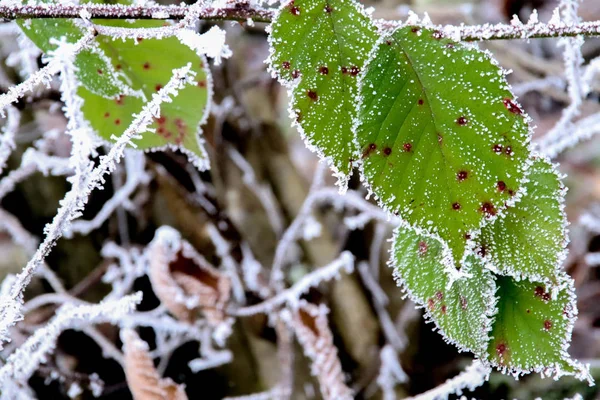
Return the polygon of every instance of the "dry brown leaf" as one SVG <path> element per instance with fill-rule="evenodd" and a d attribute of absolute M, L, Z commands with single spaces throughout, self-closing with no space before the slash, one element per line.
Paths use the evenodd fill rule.
<path fill-rule="evenodd" d="M 191 244 L 181 238 L 179 233 L 170 227 L 161 227 L 152 242 L 148 247 L 147 253 L 150 264 L 149 276 L 155 293 L 161 301 L 174 316 L 181 320 L 191 322 L 195 320 L 197 312 L 201 311 L 211 326 L 217 326 L 226 320 L 225 308 L 231 298 L 231 282 L 228 276 L 222 273 L 214 267 L 191 246 Z"/>
<path fill-rule="evenodd" d="M 333 336 L 328 324 L 327 316 L 328 310 L 324 305 L 318 306 L 301 300 L 293 316 L 293 325 L 299 342 L 302 346 L 306 355 L 312 360 L 311 371 L 318 381 L 324 400 L 332 400 L 353 399 L 352 392 L 345 383 L 340 361 L 337 355 L 337 349 L 333 342 Z"/>
<path fill-rule="evenodd" d="M 134 400 L 188 400 L 187 396 L 182 385 L 178 385 L 170 379 L 161 379 L 149 354 L 149 350 L 148 345 L 145 341 L 141 340 L 135 331 L 128 329 L 121 331 L 121 336 L 123 343 L 123 348 L 125 359 L 125 371 L 126 379 Z"/>

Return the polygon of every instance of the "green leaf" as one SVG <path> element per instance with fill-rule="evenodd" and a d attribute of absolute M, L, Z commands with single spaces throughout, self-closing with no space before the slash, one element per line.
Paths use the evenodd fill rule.
<path fill-rule="evenodd" d="M 98 95 L 110 98 L 114 98 L 128 89 L 120 80 L 116 72 L 112 67 L 109 61 L 99 49 L 96 42 L 91 47 L 80 52 L 76 58 L 74 63 L 77 68 L 76 75 L 81 84 Z M 84 31 L 71 20 L 63 19 L 32 19 L 27 21 L 19 20 L 18 24 L 29 39 L 47 55 L 58 47 L 55 41 L 63 38 L 68 43 L 75 43 L 85 35 Z M 98 74 L 99 69 L 104 74 Z"/>
<path fill-rule="evenodd" d="M 173 102 L 161 104 L 161 117 L 151 126 L 156 133 L 148 132 L 143 134 L 142 139 L 134 141 L 138 148 L 152 151 L 167 148 L 177 148 L 186 153 L 192 162 L 201 170 L 208 168 L 208 160 L 200 134 L 200 126 L 207 118 L 209 101 L 211 96 L 212 82 L 206 59 L 182 44 L 175 38 L 132 40 L 116 40 L 103 36 L 98 36 L 99 48 L 109 55 L 114 68 L 121 72 L 134 91 L 142 91 L 147 100 L 168 82 L 172 75 L 172 70 L 192 62 L 192 71 L 196 72 L 197 85 L 183 88 Z M 111 135 L 120 136 L 133 120 L 135 114 L 139 112 L 145 102 L 142 98 L 132 96 L 122 95 L 116 99 L 108 99 L 93 93 L 85 87 L 80 87 L 78 94 L 84 99 L 83 112 L 96 132 L 104 139 L 111 140 Z M 109 21 L 104 24 L 114 26 L 141 27 L 160 26 L 164 23 L 157 21 L 139 21 L 134 24 L 121 21 Z"/>
<path fill-rule="evenodd" d="M 555 376 L 572 375 L 581 380 L 590 380 L 589 371 L 577 362 L 571 359 L 567 352 L 577 311 L 572 281 L 567 275 L 562 276 L 563 287 L 556 293 L 554 298 L 544 285 L 526 280 L 517 281 L 510 277 L 497 276 L 498 311 L 493 325 L 492 336 L 488 349 L 488 360 L 503 370 L 517 375 L 533 371 Z"/>
<path fill-rule="evenodd" d="M 357 91 L 358 74 L 377 38 L 376 28 L 359 4 L 353 0 L 291 0 L 282 6 L 271 24 L 269 38 L 272 53 L 268 61 L 272 72 L 284 84 L 291 88 L 290 114 L 303 135 L 308 147 L 327 159 L 339 180 L 340 187 L 345 188 L 354 163 L 358 155 L 352 143 L 352 118 L 355 112 L 354 97 Z"/>
<path fill-rule="evenodd" d="M 484 355 L 488 345 L 495 300 L 494 293 L 496 289 L 492 273 L 484 268 L 475 256 L 469 257 L 463 271 L 465 275 L 454 280 L 445 268 L 442 261 L 449 251 L 437 239 L 417 234 L 411 228 L 398 227 L 394 233 L 392 256 L 391 264 L 394 268 L 394 276 L 413 301 L 425 309 L 426 318 L 433 320 L 444 338 L 462 350 L 469 350 L 478 355 Z"/>
<path fill-rule="evenodd" d="M 380 200 L 382 205 L 412 225 L 438 236 L 449 244 L 456 266 L 463 257 L 468 238 L 489 220 L 493 219 L 520 189 L 529 155 L 528 145 L 529 137 L 527 118 L 513 100 L 502 71 L 487 54 L 444 38 L 439 32 L 417 27 L 402 27 L 380 40 L 373 50 L 359 84 L 357 124 L 355 128 L 357 144 L 362 154 L 362 171 L 367 184 Z"/>
<path fill-rule="evenodd" d="M 75 60 L 75 65 L 78 69 L 77 76 L 80 83 L 78 94 L 85 100 L 82 109 L 85 117 L 99 136 L 109 141 L 122 134 L 152 95 L 168 82 L 174 69 L 192 62 L 192 69 L 196 74 L 197 85 L 185 87 L 172 102 L 161 105 L 161 117 L 150 127 L 156 131 L 143 133 L 141 138 L 133 141 L 138 149 L 155 151 L 167 148 L 178 149 L 185 153 L 193 164 L 201 170 L 208 169 L 208 159 L 201 137 L 200 125 L 204 123 L 208 115 L 208 108 L 212 92 L 212 82 L 205 58 L 200 56 L 173 37 L 162 39 L 128 40 L 122 41 L 99 35 L 91 50 L 80 53 Z M 64 37 L 67 42 L 74 43 L 84 35 L 83 30 L 69 20 L 35 19 L 28 23 L 21 22 L 24 32 L 46 53 L 57 48 L 52 39 Z M 131 28 L 161 27 L 164 21 L 142 21 L 102 20 L 94 22 L 99 24 Z"/>
<path fill-rule="evenodd" d="M 494 271 L 520 279 L 525 278 L 535 281 L 542 281 L 549 284 L 557 284 L 556 280 L 565 256 L 567 240 L 566 229 L 566 216 L 563 209 L 565 191 L 557 172 L 549 161 L 541 157 L 535 159 L 529 171 L 528 177 L 529 181 L 524 185 L 525 194 L 516 205 L 507 209 L 504 217 L 484 227 L 477 241 L 479 245 L 477 252 L 484 256 Z"/>

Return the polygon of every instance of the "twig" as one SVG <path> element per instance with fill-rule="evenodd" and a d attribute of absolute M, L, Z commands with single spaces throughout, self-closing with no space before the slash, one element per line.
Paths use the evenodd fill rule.
<path fill-rule="evenodd" d="M 12 20 L 17 19 L 40 18 L 79 18 L 85 12 L 89 13 L 90 18 L 103 19 L 172 19 L 176 20 L 185 18 L 189 10 L 189 6 L 177 6 L 173 5 L 165 6 L 135 6 L 97 4 L 75 5 L 53 4 L 39 4 L 35 5 L 6 5 L 0 6 L 0 18 Z M 228 7 L 217 8 L 207 7 L 202 9 L 200 18 L 206 20 L 230 20 L 245 21 L 250 18 L 256 22 L 270 22 L 274 14 L 273 10 L 252 7 L 245 3 L 234 3 Z"/>
<path fill-rule="evenodd" d="M 81 15 L 89 15 L 89 18 L 102 19 L 156 19 L 163 20 L 168 19 L 177 20 L 185 18 L 191 6 L 133 6 L 94 4 L 78 5 L 45 4 L 36 5 L 6 5 L 0 6 L 0 17 L 9 20 L 35 18 L 81 18 Z M 570 25 L 563 23 L 550 24 L 540 23 L 516 24 L 488 24 L 473 26 L 461 26 L 450 29 L 455 37 L 463 41 L 501 40 L 514 39 L 524 39 L 558 37 L 600 36 L 600 21 L 589 21 Z M 250 19 L 256 22 L 271 22 L 275 14 L 274 9 L 252 7 L 247 3 L 239 2 L 227 7 L 203 7 L 199 14 L 199 18 L 205 20 L 222 20 L 245 21 Z"/>

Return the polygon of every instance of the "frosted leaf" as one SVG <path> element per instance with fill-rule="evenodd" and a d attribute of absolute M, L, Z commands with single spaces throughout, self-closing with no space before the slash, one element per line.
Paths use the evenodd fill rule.
<path fill-rule="evenodd" d="M 152 94 L 161 89 L 170 78 L 172 70 L 188 62 L 192 64 L 192 71 L 196 73 L 195 84 L 181 90 L 174 102 L 161 105 L 161 117 L 155 119 L 151 127 L 152 131 L 142 134 L 142 138 L 133 141 L 138 149 L 154 151 L 169 148 L 177 148 L 184 152 L 195 166 L 201 170 L 208 169 L 208 157 L 205 150 L 200 127 L 207 119 L 212 92 L 212 81 L 205 57 L 199 55 L 174 37 L 159 39 L 133 39 L 115 40 L 107 36 L 100 35 L 97 39 L 100 48 L 111 56 L 112 67 L 119 71 L 135 92 L 143 92 L 143 98 L 122 93 L 116 99 L 109 99 L 94 94 L 85 87 L 80 87 L 79 94 L 85 101 L 83 109 L 85 115 L 98 135 L 109 141 L 113 135 L 118 137 L 131 121 L 133 114 L 139 112 L 145 102 L 144 98 L 151 98 Z M 161 21 L 137 21 L 133 27 L 144 27 L 163 26 Z M 103 25 L 132 27 L 132 24 L 122 21 L 102 21 Z"/>
<path fill-rule="evenodd" d="M 528 176 L 529 181 L 524 185 L 525 194 L 519 203 L 507 209 L 504 217 L 483 228 L 477 242 L 476 253 L 484 256 L 491 269 L 504 275 L 510 275 L 518 279 L 523 278 L 557 284 L 556 277 L 566 253 L 567 238 L 566 233 L 566 217 L 563 204 L 565 191 L 557 172 L 551 164 L 543 158 L 537 158 L 533 163 Z"/>
<path fill-rule="evenodd" d="M 494 291 L 496 290 L 492 273 L 484 269 L 475 257 L 471 256 L 463 268 L 465 273 L 472 275 L 451 282 L 442 262 L 443 250 L 441 243 L 434 239 L 420 235 L 409 229 L 399 226 L 394 233 L 392 253 L 390 263 L 394 270 L 394 277 L 415 303 L 424 309 L 426 319 L 434 322 L 445 340 L 456 345 L 459 349 L 471 351 L 478 355 L 483 355 L 487 346 L 495 303 Z"/>
<path fill-rule="evenodd" d="M 346 188 L 348 178 L 357 155 L 352 145 L 351 127 L 358 76 L 368 53 L 376 41 L 376 29 L 360 4 L 352 0 L 294 0 L 284 2 L 270 26 L 271 33 L 269 37 L 271 52 L 268 62 L 273 76 L 277 76 L 282 83 L 289 87 L 292 97 L 289 110 L 295 126 L 300 130 L 309 148 L 316 150 L 320 156 L 326 158 L 337 176 L 342 190 Z"/>
<path fill-rule="evenodd" d="M 109 58 L 94 44 L 90 48 L 80 51 L 74 62 L 77 72 L 77 78 L 84 86 L 98 95 L 110 98 L 114 98 L 128 88 L 119 78 L 116 70 L 109 64 Z M 58 48 L 58 39 L 62 38 L 69 43 L 74 43 L 81 39 L 86 33 L 85 28 L 76 25 L 74 20 L 62 19 L 31 19 L 27 25 L 22 19 L 17 22 L 26 36 L 46 54 Z M 53 3 L 53 1 L 46 0 L 42 3 Z M 102 70 L 103 74 L 98 74 L 96 70 Z"/>
<path fill-rule="evenodd" d="M 510 277 L 497 276 L 498 296 L 497 312 L 491 333 L 492 339 L 489 344 L 487 357 L 490 362 L 504 371 L 517 375 L 532 372 L 539 372 L 547 376 L 553 375 L 556 379 L 563 375 L 573 375 L 578 379 L 593 382 L 586 367 L 571 359 L 567 351 L 571 338 L 571 334 L 577 313 L 573 282 L 568 276 L 562 275 L 563 286 L 553 295 L 548 288 L 541 283 L 524 280 L 518 282 Z"/>
<path fill-rule="evenodd" d="M 462 45 L 444 37 L 441 32 L 408 25 L 381 39 L 372 51 L 359 85 L 359 95 L 356 100 L 358 110 L 355 128 L 357 145 L 361 153 L 363 178 L 384 206 L 412 225 L 440 236 L 450 247 L 456 265 L 462 260 L 467 239 L 480 227 L 500 213 L 506 204 L 514 201 L 523 179 L 529 152 L 528 148 L 529 132 L 526 117 L 510 92 L 502 70 L 494 63 L 489 54 Z"/>

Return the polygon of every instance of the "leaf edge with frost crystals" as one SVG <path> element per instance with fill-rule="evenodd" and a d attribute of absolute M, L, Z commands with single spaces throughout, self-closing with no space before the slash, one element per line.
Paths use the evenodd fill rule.
<path fill-rule="evenodd" d="M 530 159 L 532 130 L 530 122 L 531 118 L 523 111 L 505 78 L 508 72 L 501 67 L 489 51 L 481 51 L 470 46 L 463 46 L 468 51 L 476 50 L 480 56 L 485 58 L 498 73 L 502 84 L 501 90 L 504 90 L 510 94 L 511 105 L 518 108 L 519 116 L 523 118 L 524 125 L 520 144 L 525 155 L 520 164 L 520 177 L 517 181 L 518 187 L 506 201 L 500 206 L 496 207 L 494 215 L 486 217 L 482 216 L 479 223 L 465 234 L 466 238 L 462 253 L 452 254 L 450 259 L 444 259 L 448 271 L 465 263 L 467 257 L 472 254 L 472 250 L 476 244 L 475 240 L 485 226 L 503 215 L 507 207 L 512 206 L 520 201 L 523 195 L 522 187 L 526 181 L 531 163 Z M 425 29 L 434 34 L 444 35 L 441 31 L 433 31 L 430 26 L 408 26 L 404 25 L 386 30 L 379 39 L 368 56 L 362 69 L 363 73 L 359 77 L 359 90 L 355 100 L 356 107 L 355 118 L 353 123 L 354 141 L 356 148 L 364 154 L 364 150 L 359 143 L 359 131 L 364 123 L 361 117 L 364 99 L 363 92 L 365 85 L 365 79 L 370 65 L 375 62 L 380 47 L 390 39 L 392 35 L 405 28 L 412 28 Z M 365 163 L 361 160 L 358 164 L 361 180 L 368 191 L 368 196 L 373 195 L 381 208 L 400 217 L 403 222 L 420 234 L 432 235 L 446 244 L 447 240 L 436 231 L 436 226 L 433 222 L 434 230 L 416 222 L 407 221 L 406 216 L 399 213 L 399 207 L 394 208 L 381 196 L 380 191 L 371 184 L 365 174 Z M 446 40 L 452 42 L 448 37 L 441 37 Z M 462 44 L 452 43 L 461 47 Z M 393 197 L 391 201 L 395 201 L 395 194 Z M 519 138 L 515 136 L 515 140 Z"/>
<path fill-rule="evenodd" d="M 344 108 L 348 113 L 346 138 L 341 134 L 337 137 L 347 140 L 349 161 L 337 160 L 334 155 L 339 155 L 339 146 L 346 144 L 341 142 L 337 148 L 325 149 L 316 142 L 319 135 L 306 129 L 299 120 L 296 106 L 300 93 L 297 93 L 303 82 L 304 72 L 300 72 L 300 76 L 295 78 L 286 77 L 282 70 L 284 61 L 278 62 L 276 38 L 273 37 L 277 24 L 284 12 L 289 11 L 291 6 L 298 8 L 295 4 L 306 0 L 289 0 L 282 3 L 276 12 L 271 24 L 266 27 L 266 32 L 268 33 L 269 55 L 265 62 L 272 77 L 277 80 L 288 89 L 288 111 L 293 127 L 297 129 L 306 147 L 327 163 L 337 180 L 337 185 L 340 193 L 345 193 L 348 183 L 353 171 L 354 163 L 358 156 L 352 143 L 352 128 L 353 120 L 352 116 L 354 109 L 352 92 L 357 92 L 357 84 L 351 85 L 348 93 L 343 93 Z M 372 45 L 377 41 L 378 29 L 361 3 L 355 0 L 325 0 L 320 2 L 330 9 L 324 14 L 329 14 L 336 9 L 329 4 L 334 2 L 343 3 L 346 8 L 352 7 L 354 13 L 360 17 L 370 30 Z M 361 55 L 360 51 L 356 57 L 361 57 L 355 67 L 361 67 L 362 61 L 369 51 L 371 46 L 364 46 L 369 49 Z M 315 65 L 313 65 L 313 73 L 317 80 L 320 75 Z M 327 74 L 336 74 L 340 72 L 329 68 Z M 361 21 L 356 21 L 356 31 L 360 30 Z M 345 76 L 342 76 L 341 82 L 346 83 Z M 343 27 L 348 30 L 348 23 Z M 302 15 L 301 8 L 298 14 Z M 345 158 L 343 153 L 340 158 Z M 349 72 L 342 75 L 350 75 Z M 357 75 L 352 79 L 358 79 Z"/>

